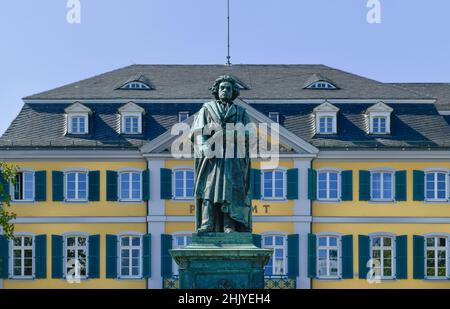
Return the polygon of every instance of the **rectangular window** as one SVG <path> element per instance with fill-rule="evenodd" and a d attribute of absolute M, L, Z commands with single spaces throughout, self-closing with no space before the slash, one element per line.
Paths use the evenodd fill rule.
<path fill-rule="evenodd" d="M 190 235 L 174 235 L 173 238 L 173 249 L 179 249 L 185 247 L 190 244 L 191 244 L 192 240 L 192 235 L 188 234 Z M 178 275 L 178 265 L 173 259 L 173 267 L 172 265 L 173 273 L 174 275 Z"/>
<path fill-rule="evenodd" d="M 319 236 L 317 240 L 318 240 L 317 253 L 317 273 L 319 278 L 339 278 L 339 263 L 340 237 L 336 236 Z"/>
<path fill-rule="evenodd" d="M 34 200 L 34 173 L 32 172 L 18 172 L 15 177 L 14 191 L 13 198 L 14 201 L 30 201 Z"/>
<path fill-rule="evenodd" d="M 183 122 L 187 120 L 189 117 L 189 112 L 179 112 L 179 122 Z"/>
<path fill-rule="evenodd" d="M 339 172 L 318 172 L 318 200 L 337 200 L 339 196 Z"/>
<path fill-rule="evenodd" d="M 68 172 L 65 174 L 66 184 L 66 200 L 71 201 L 87 201 L 88 176 L 86 172 Z"/>
<path fill-rule="evenodd" d="M 386 117 L 373 117 L 372 120 L 372 133 L 375 134 L 384 134 L 387 132 L 386 127 L 387 129 L 386 122 L 387 124 Z"/>
<path fill-rule="evenodd" d="M 393 173 L 389 172 L 371 172 L 371 200 L 380 200 L 393 201 Z"/>
<path fill-rule="evenodd" d="M 181 198 L 179 199 L 188 198 L 193 198 L 194 194 L 194 172 L 191 170 L 178 170 L 174 172 L 175 178 L 174 176 L 175 186 L 175 198 Z"/>
<path fill-rule="evenodd" d="M 374 261 L 373 265 L 373 269 L 376 276 L 385 279 L 390 279 L 394 277 L 394 269 L 393 271 L 394 259 L 393 261 L 394 250 L 393 237 L 381 236 L 375 236 L 371 238 L 371 256 Z"/>
<path fill-rule="evenodd" d="M 324 134 L 329 134 L 333 133 L 333 117 L 331 116 L 321 116 L 319 119 L 319 132 L 317 133 Z"/>
<path fill-rule="evenodd" d="M 277 112 L 269 112 L 269 117 L 273 122 L 278 123 L 279 123 L 279 113 Z"/>
<path fill-rule="evenodd" d="M 263 197 L 267 199 L 281 199 L 285 198 L 285 194 L 284 183 L 285 172 L 280 170 L 276 170 L 272 171 L 263 171 Z"/>
<path fill-rule="evenodd" d="M 33 252 L 33 236 L 16 236 L 12 241 L 12 272 L 13 278 L 31 278 L 33 275 L 34 255 Z"/>
<path fill-rule="evenodd" d="M 127 134 L 136 134 L 140 133 L 139 122 L 139 117 L 137 116 L 125 116 L 123 117 L 124 121 L 124 133 Z"/>
<path fill-rule="evenodd" d="M 285 275 L 287 273 L 286 264 L 287 250 L 286 237 L 283 235 L 264 235 L 263 238 L 262 248 L 268 248 L 273 249 L 273 254 L 269 261 L 265 267 L 265 276 L 281 275 Z"/>
<path fill-rule="evenodd" d="M 141 263 L 142 249 L 141 242 L 142 244 L 141 236 L 120 236 L 120 277 L 125 278 L 141 278 Z"/>
<path fill-rule="evenodd" d="M 65 239 L 65 258 L 66 276 L 73 276 L 83 278 L 87 277 L 87 237 L 83 236 L 67 236 Z"/>
<path fill-rule="evenodd" d="M 435 236 L 431 237 L 425 237 L 426 245 L 426 266 L 425 264 L 426 270 L 425 274 L 427 279 L 444 279 L 447 277 L 448 261 L 447 253 L 448 251 L 448 241 L 447 237 L 439 236 Z"/>
<path fill-rule="evenodd" d="M 142 193 L 141 195 L 142 189 L 142 172 L 122 172 L 119 174 L 120 180 L 120 201 L 140 201 L 142 198 Z"/>
<path fill-rule="evenodd" d="M 447 200 L 447 174 L 443 172 L 430 172 L 426 174 L 426 200 Z"/>
<path fill-rule="evenodd" d="M 83 116 L 70 116 L 70 125 L 71 125 L 69 134 L 70 133 L 75 134 L 83 134 L 87 133 L 87 117 Z"/>

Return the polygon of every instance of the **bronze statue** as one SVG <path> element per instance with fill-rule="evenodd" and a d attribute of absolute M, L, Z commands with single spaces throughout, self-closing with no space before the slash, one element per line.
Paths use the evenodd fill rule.
<path fill-rule="evenodd" d="M 214 83 L 211 89 L 215 99 L 214 101 L 206 102 L 196 116 L 191 131 L 191 138 L 194 143 L 195 154 L 195 184 L 194 191 L 196 202 L 196 228 L 198 233 L 213 232 L 251 232 L 252 228 L 250 186 L 250 159 L 248 149 L 245 150 L 244 155 L 227 157 L 227 147 L 236 149 L 236 144 L 232 145 L 226 139 L 226 135 L 231 133 L 226 128 L 227 124 L 241 124 L 245 126 L 250 122 L 245 109 L 232 103 L 240 94 L 236 81 L 230 76 L 221 76 Z M 217 155 L 217 149 L 211 149 L 211 143 L 207 141 L 214 137 L 222 139 L 223 143 L 221 152 L 222 156 L 210 156 L 214 150 Z M 210 132 L 204 128 L 213 128 Z"/>

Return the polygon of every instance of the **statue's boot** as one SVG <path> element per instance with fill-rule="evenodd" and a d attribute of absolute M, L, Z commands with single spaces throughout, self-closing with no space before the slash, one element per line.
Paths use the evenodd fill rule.
<path fill-rule="evenodd" d="M 236 231 L 236 228 L 234 220 L 230 217 L 229 213 L 224 213 L 224 232 L 227 233 L 232 233 Z"/>

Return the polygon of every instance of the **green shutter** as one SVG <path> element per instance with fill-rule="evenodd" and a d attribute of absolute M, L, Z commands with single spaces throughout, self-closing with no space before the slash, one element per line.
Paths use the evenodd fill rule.
<path fill-rule="evenodd" d="M 90 171 L 89 174 L 89 201 L 100 201 L 100 171 Z"/>
<path fill-rule="evenodd" d="M 160 191 L 161 199 L 168 200 L 172 199 L 172 171 L 171 169 L 161 168 L 160 173 Z"/>
<path fill-rule="evenodd" d="M 406 171 L 396 171 L 395 174 L 395 200 L 398 201 L 406 201 L 407 199 L 407 175 Z"/>
<path fill-rule="evenodd" d="M 148 170 L 144 170 L 142 174 L 143 190 L 143 195 L 142 193 L 143 199 L 144 201 L 148 201 L 150 198 L 150 171 Z"/>
<path fill-rule="evenodd" d="M 117 201 L 118 199 L 118 175 L 116 171 L 107 171 L 107 201 Z"/>
<path fill-rule="evenodd" d="M 261 248 L 262 246 L 262 236 L 259 234 L 252 234 L 253 242 L 253 243 L 256 247 Z"/>
<path fill-rule="evenodd" d="M 9 260 L 9 241 L 7 237 L 3 235 L 0 235 L 0 279 L 7 279 L 9 274 L 8 270 Z"/>
<path fill-rule="evenodd" d="M 360 170 L 359 173 L 359 200 L 362 201 L 369 201 L 370 199 L 370 172 L 368 171 Z"/>
<path fill-rule="evenodd" d="M 146 278 L 150 278 L 151 276 L 151 234 L 145 234 L 143 237 L 143 277 Z"/>
<path fill-rule="evenodd" d="M 64 173 L 59 171 L 52 171 L 52 197 L 53 201 L 64 201 Z"/>
<path fill-rule="evenodd" d="M 36 171 L 35 174 L 35 201 L 46 201 L 46 171 Z"/>
<path fill-rule="evenodd" d="M 63 237 L 59 235 L 52 235 L 52 278 L 54 279 L 58 279 L 63 278 Z"/>
<path fill-rule="evenodd" d="M 299 184 L 298 180 L 299 176 L 299 173 L 297 168 L 293 169 L 291 169 L 287 170 L 287 175 L 286 173 L 287 181 L 287 199 L 290 200 L 295 200 L 299 198 L 299 187 L 298 189 Z"/>
<path fill-rule="evenodd" d="M 316 276 L 316 254 L 317 248 L 316 239 L 316 235 L 312 234 L 308 234 L 308 277 L 311 278 L 315 278 Z"/>
<path fill-rule="evenodd" d="M 100 278 L 100 235 L 90 235 L 88 241 L 88 276 L 90 279 L 94 278 Z"/>
<path fill-rule="evenodd" d="M 35 277 L 38 279 L 45 279 L 47 276 L 47 261 L 46 257 L 47 257 L 46 253 L 47 245 L 46 239 L 46 235 L 38 235 L 36 236 L 35 237 Z"/>
<path fill-rule="evenodd" d="M 251 169 L 250 172 L 250 190 L 252 199 L 257 200 L 261 199 L 261 170 L 257 169 Z"/>
<path fill-rule="evenodd" d="M 407 279 L 407 254 L 408 256 L 407 247 L 407 238 L 406 234 L 401 236 L 397 236 L 396 239 L 396 278 L 399 279 Z"/>
<path fill-rule="evenodd" d="M 369 263 L 370 257 L 370 240 L 369 236 L 363 235 L 359 235 L 358 239 L 359 253 L 359 259 L 358 263 L 359 267 L 359 279 L 366 279 L 370 269 L 367 266 L 368 261 Z"/>
<path fill-rule="evenodd" d="M 425 194 L 424 189 L 424 176 L 425 176 L 423 171 L 414 170 L 413 173 L 413 200 L 416 201 L 424 201 Z"/>
<path fill-rule="evenodd" d="M 171 277 L 172 275 L 172 258 L 170 254 L 169 250 L 172 249 L 172 235 L 165 234 L 161 234 L 161 274 L 163 278 Z"/>
<path fill-rule="evenodd" d="M 288 277 L 291 278 L 295 278 L 299 276 L 299 236 L 298 234 L 294 234 L 292 235 L 288 235 L 288 252 L 287 256 L 288 268 Z"/>
<path fill-rule="evenodd" d="M 2 172 L 0 172 L 0 201 L 5 201 L 9 195 L 10 193 L 10 185 L 8 181 L 4 177 Z"/>
<path fill-rule="evenodd" d="M 425 238 L 422 236 L 414 235 L 413 238 L 413 278 L 416 279 L 424 279 L 425 257 Z"/>
<path fill-rule="evenodd" d="M 342 171 L 341 174 L 341 200 L 344 201 L 352 201 L 353 199 L 353 174 L 352 170 L 348 170 L 346 171 Z"/>
<path fill-rule="evenodd" d="M 118 252 L 118 237 L 115 235 L 106 235 L 106 278 L 110 278 L 112 279 L 117 278 L 117 274 Z"/>
<path fill-rule="evenodd" d="M 353 277 L 353 235 L 343 235 L 341 241 L 342 239 L 342 278 L 345 279 L 352 279 Z"/>
<path fill-rule="evenodd" d="M 308 200 L 309 198 L 312 202 L 313 201 L 317 199 L 317 172 L 313 169 L 308 169 Z"/>

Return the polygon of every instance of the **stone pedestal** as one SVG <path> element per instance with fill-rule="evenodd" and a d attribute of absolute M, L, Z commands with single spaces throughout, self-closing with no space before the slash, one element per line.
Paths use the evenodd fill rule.
<path fill-rule="evenodd" d="M 193 234 L 191 244 L 183 248 L 170 250 L 171 255 L 179 266 L 179 287 L 182 289 L 264 289 L 264 268 L 272 254 L 272 249 L 261 249 L 253 245 L 252 234 L 248 233 L 206 233 L 204 234 Z"/>

